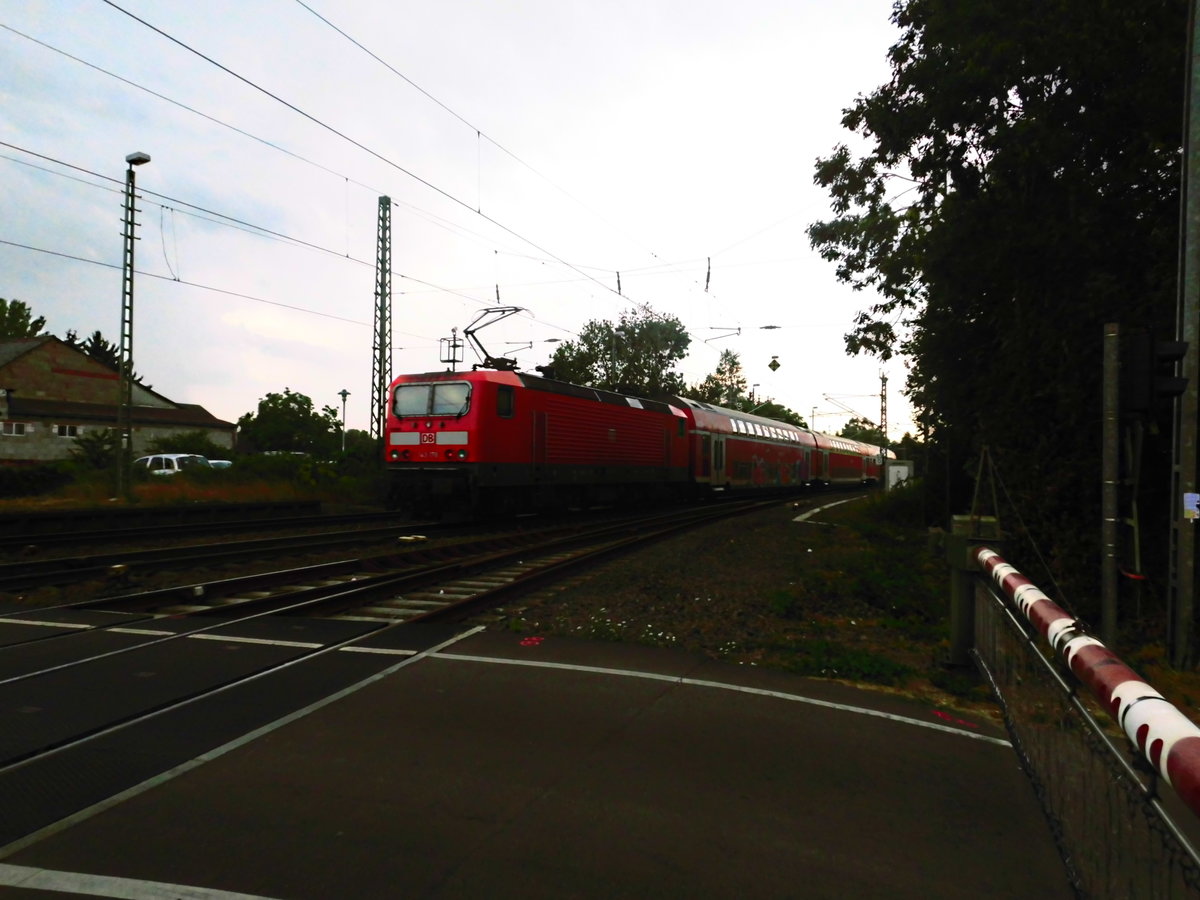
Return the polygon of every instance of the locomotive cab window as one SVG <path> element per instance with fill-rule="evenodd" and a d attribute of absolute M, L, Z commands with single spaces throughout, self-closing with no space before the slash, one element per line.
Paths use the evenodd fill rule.
<path fill-rule="evenodd" d="M 514 389 L 510 386 L 499 386 L 497 392 L 497 398 L 496 405 L 497 415 L 502 418 L 512 418 L 514 415 Z"/>
<path fill-rule="evenodd" d="M 469 410 L 471 389 L 469 384 L 461 382 L 440 382 L 432 384 L 403 384 L 397 387 L 393 399 L 393 410 L 396 417 L 417 416 L 463 416 Z"/>

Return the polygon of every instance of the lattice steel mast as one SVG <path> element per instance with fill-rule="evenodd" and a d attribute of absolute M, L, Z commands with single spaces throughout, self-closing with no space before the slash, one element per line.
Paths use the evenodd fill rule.
<path fill-rule="evenodd" d="M 150 162 L 150 156 L 143 152 L 134 152 L 126 157 L 127 169 L 124 199 L 123 233 L 122 300 L 120 336 L 118 359 L 117 440 L 115 464 L 115 487 L 117 496 L 129 499 L 132 493 L 131 477 L 132 447 L 133 339 L 134 287 L 134 252 L 137 222 L 135 167 Z"/>
<path fill-rule="evenodd" d="M 374 325 L 373 332 L 373 362 L 371 400 L 371 437 L 379 440 L 383 437 L 386 418 L 387 393 L 392 365 L 391 274 L 391 202 L 389 197 L 382 195 L 379 199 Z"/>

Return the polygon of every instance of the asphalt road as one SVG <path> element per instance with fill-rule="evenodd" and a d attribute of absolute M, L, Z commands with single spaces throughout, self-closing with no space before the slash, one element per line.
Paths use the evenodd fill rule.
<path fill-rule="evenodd" d="M 445 630 L 412 628 L 364 640 L 376 652 L 333 653 L 318 667 L 228 699 L 223 707 L 158 723 L 154 732 L 133 730 L 45 775 L 51 795 L 66 781 L 126 783 L 119 801 L 90 799 L 91 808 L 0 848 L 0 895 L 233 898 L 564 897 L 1064 898 L 1073 896 L 1033 793 L 1002 733 L 994 725 L 887 695 L 650 648 L 484 632 L 455 637 Z"/>

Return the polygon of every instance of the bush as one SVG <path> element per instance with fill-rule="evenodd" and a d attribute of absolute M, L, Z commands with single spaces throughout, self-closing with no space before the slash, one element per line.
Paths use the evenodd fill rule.
<path fill-rule="evenodd" d="M 60 462 L 27 466 L 10 466 L 0 467 L 0 497 L 9 498 L 35 496 L 46 494 L 59 489 L 72 481 L 73 477 L 68 465 Z"/>
<path fill-rule="evenodd" d="M 138 455 L 149 455 L 163 453 L 187 453 L 201 455 L 207 458 L 228 458 L 232 451 L 214 442 L 204 430 L 194 430 L 156 439 L 148 443 L 146 450 Z"/>

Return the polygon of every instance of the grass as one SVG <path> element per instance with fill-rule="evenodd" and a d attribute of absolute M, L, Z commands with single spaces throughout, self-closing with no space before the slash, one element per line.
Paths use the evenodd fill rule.
<path fill-rule="evenodd" d="M 650 548 L 614 561 L 575 584 L 530 597 L 521 607 L 483 618 L 514 631 L 682 648 L 732 662 L 970 702 L 985 700 L 986 692 L 972 672 L 947 674 L 942 664 L 947 652 L 947 574 L 944 562 L 931 551 L 926 530 L 915 519 L 918 506 L 899 492 L 888 498 L 862 499 L 833 508 L 804 523 L 793 522 L 797 513 L 784 503 L 774 510 L 731 520 L 655 544 Z"/>
<path fill-rule="evenodd" d="M 332 468 L 315 472 L 309 466 L 301 471 L 286 471 L 264 474 L 252 471 L 222 470 L 202 470 L 169 476 L 137 477 L 131 486 L 131 498 L 115 497 L 110 473 L 98 472 L 76 478 L 57 490 L 37 496 L 0 499 L 0 512 L 97 508 L 116 508 L 127 505 L 148 506 L 184 505 L 198 503 L 251 503 L 305 500 L 343 504 L 378 505 L 383 489 L 370 478 L 342 476 Z"/>
<path fill-rule="evenodd" d="M 725 522 L 667 540 L 611 563 L 571 586 L 544 592 L 492 618 L 512 630 L 680 648 L 736 663 L 875 686 L 948 705 L 973 708 L 991 707 L 988 690 L 973 668 L 948 668 L 949 574 L 943 553 L 919 518 L 919 497 L 899 491 L 834 507 L 803 523 L 794 522 L 795 511 L 785 508 Z M 1136 630 L 1132 625 L 1114 652 L 1192 720 L 1200 724 L 1200 674 L 1169 667 L 1160 628 L 1151 622 Z"/>

